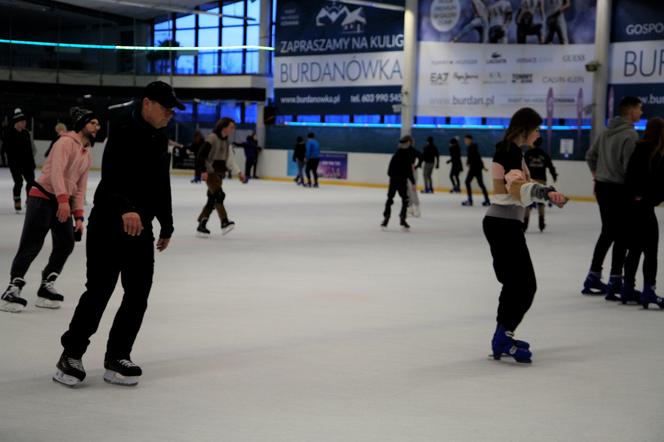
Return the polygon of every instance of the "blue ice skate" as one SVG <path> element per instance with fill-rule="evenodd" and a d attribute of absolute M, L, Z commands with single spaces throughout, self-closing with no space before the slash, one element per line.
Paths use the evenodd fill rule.
<path fill-rule="evenodd" d="M 607 286 L 601 280 L 601 274 L 596 272 L 588 272 L 588 274 L 583 284 L 583 288 L 581 293 L 585 295 L 603 295 L 607 293 Z"/>
<path fill-rule="evenodd" d="M 495 360 L 500 360 L 504 356 L 508 356 L 513 357 L 516 362 L 521 363 L 532 363 L 532 354 L 529 348 L 529 344 L 524 341 L 515 341 L 513 338 L 513 332 L 506 330 L 504 326 L 498 324 L 492 340 L 492 355 Z"/>
<path fill-rule="evenodd" d="M 620 301 L 621 299 L 617 295 L 621 293 L 623 286 L 623 279 L 621 275 L 611 275 L 609 281 L 607 285 L 607 293 L 604 300 L 611 301 Z"/>
<path fill-rule="evenodd" d="M 659 306 L 660 309 L 664 309 L 664 298 L 658 296 L 655 292 L 655 286 L 648 284 L 644 284 L 644 288 L 640 296 L 640 300 L 642 305 L 644 309 L 648 309 L 650 303 L 653 303 Z"/>

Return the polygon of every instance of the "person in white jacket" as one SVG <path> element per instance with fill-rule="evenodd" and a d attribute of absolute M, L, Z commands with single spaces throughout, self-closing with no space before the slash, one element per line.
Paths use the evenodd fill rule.
<path fill-rule="evenodd" d="M 234 227 L 235 223 L 229 219 L 224 203 L 226 195 L 223 191 L 222 186 L 223 177 L 227 170 L 233 175 L 237 175 L 242 182 L 246 178 L 235 162 L 233 153 L 232 144 L 230 140 L 235 130 L 235 121 L 225 116 L 218 121 L 214 130 L 207 137 L 199 152 L 197 159 L 197 172 L 200 172 L 201 177 L 207 184 L 207 201 L 198 218 L 197 232 L 208 236 L 210 232 L 207 228 L 207 223 L 212 212 L 215 208 L 221 221 L 222 235 L 228 234 Z"/>

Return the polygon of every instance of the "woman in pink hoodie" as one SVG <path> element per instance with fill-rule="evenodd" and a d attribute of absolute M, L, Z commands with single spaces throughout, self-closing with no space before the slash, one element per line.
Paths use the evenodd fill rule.
<path fill-rule="evenodd" d="M 53 249 L 48 263 L 42 272 L 42 281 L 38 293 L 37 307 L 57 309 L 64 298 L 54 289 L 54 284 L 74 246 L 75 234 L 81 234 L 83 230 L 84 214 L 84 202 L 91 159 L 90 151 L 100 126 L 98 118 L 92 111 L 76 108 L 71 111 L 74 122 L 74 130 L 63 134 L 55 144 L 43 167 L 41 176 L 36 180 L 28 195 L 26 215 L 18 250 L 12 264 L 10 276 L 10 284 L 0 298 L 0 310 L 10 312 L 19 312 L 26 308 L 27 301 L 19 295 L 25 284 L 24 277 L 30 265 L 42 248 L 46 235 L 51 232 L 53 243 Z M 76 222 L 71 222 L 72 214 Z"/>

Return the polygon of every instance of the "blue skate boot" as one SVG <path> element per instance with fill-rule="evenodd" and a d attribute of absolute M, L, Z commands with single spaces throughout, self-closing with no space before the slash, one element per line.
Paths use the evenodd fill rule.
<path fill-rule="evenodd" d="M 506 330 L 504 326 L 498 324 L 492 340 L 492 355 L 495 360 L 500 360 L 502 356 L 512 356 L 517 363 L 531 363 L 532 354 L 529 348 L 529 344 L 524 341 L 518 341 L 521 346 L 518 346 L 513 338 L 513 332 Z"/>
<path fill-rule="evenodd" d="M 607 293 L 607 286 L 601 280 L 601 273 L 597 272 L 590 271 L 587 276 L 583 284 L 583 288 L 581 293 L 585 295 L 603 295 Z"/>
<path fill-rule="evenodd" d="M 611 275 L 609 281 L 607 285 L 607 293 L 604 300 L 611 301 L 618 301 L 622 300 L 617 296 L 622 291 L 623 283 L 622 275 Z"/>
<path fill-rule="evenodd" d="M 644 284 L 644 288 L 640 296 L 640 300 L 642 305 L 644 309 L 648 309 L 650 302 L 658 305 L 660 309 L 664 309 L 664 298 L 658 296 L 655 292 L 655 286 L 650 284 Z"/>
<path fill-rule="evenodd" d="M 628 304 L 640 304 L 640 297 L 641 293 L 635 290 L 635 282 L 633 281 L 625 280 L 623 284 L 622 289 L 620 295 L 620 300 L 623 305 Z"/>

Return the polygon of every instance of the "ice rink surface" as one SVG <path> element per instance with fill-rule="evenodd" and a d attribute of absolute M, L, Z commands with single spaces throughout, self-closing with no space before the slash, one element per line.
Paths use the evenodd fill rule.
<path fill-rule="evenodd" d="M 664 440 L 664 311 L 608 303 L 602 298 L 579 295 L 600 226 L 596 204 L 571 202 L 565 209 L 548 209 L 546 233 L 530 231 L 527 236 L 538 279 L 536 301 L 516 335 L 531 342 L 535 357 L 532 366 L 488 360 L 499 290 L 481 223 L 485 207 L 461 208 L 462 196 L 446 194 L 421 195 L 423 218 L 410 220 L 412 232 L 401 232 L 394 217 L 387 233 L 379 229 L 386 190 L 332 186 L 304 190 L 291 183 L 260 181 L 226 183 L 227 209 L 238 227 L 222 238 L 217 218 L 210 220 L 211 239 L 195 237 L 195 219 L 204 201 L 204 186 L 177 175 L 173 180 L 175 232 L 170 248 L 157 256 L 154 284 L 146 317 L 131 358 L 145 370 L 138 388 L 111 386 L 103 382 L 103 354 L 108 331 L 123 291 L 118 287 L 83 362 L 89 375 L 82 387 L 71 390 L 51 381 L 61 349 L 59 337 L 65 330 L 84 286 L 85 253 L 82 244 L 77 246 L 56 286 L 66 296 L 61 310 L 41 310 L 34 307 L 41 270 L 50 251 L 50 239 L 26 276 L 27 310 L 19 314 L 0 313 L 0 442 L 68 441 L 370 441 L 383 442 L 452 441 L 608 441 L 660 442 Z M 9 170 L 0 168 L 0 265 L 4 290 L 24 219 L 12 210 Z M 100 175 L 93 172 L 89 200 Z"/>

